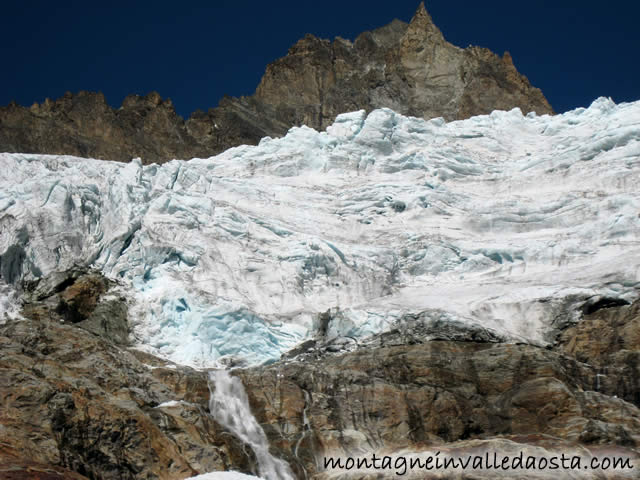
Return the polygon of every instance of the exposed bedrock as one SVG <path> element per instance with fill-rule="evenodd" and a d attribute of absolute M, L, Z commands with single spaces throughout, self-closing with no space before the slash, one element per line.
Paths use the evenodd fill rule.
<path fill-rule="evenodd" d="M 253 412 L 270 439 L 272 453 L 288 461 L 298 477 L 329 478 L 317 462 L 325 455 L 362 455 L 372 452 L 409 452 L 441 447 L 463 452 L 479 448 L 509 451 L 518 448 L 533 452 L 577 449 L 585 454 L 611 448 L 637 459 L 640 431 L 639 386 L 636 365 L 630 361 L 640 353 L 636 336 L 640 303 L 597 310 L 563 331 L 554 350 L 529 345 L 500 343 L 497 339 L 476 340 L 457 331 L 457 340 L 422 340 L 417 336 L 409 344 L 392 334 L 351 352 L 291 358 L 270 365 L 234 371 L 245 385 Z M 99 275 L 82 273 L 59 284 L 32 286 L 32 298 L 22 311 L 27 318 L 0 325 L 0 471 L 17 475 L 29 467 L 47 474 L 41 478 L 83 478 L 64 471 L 97 479 L 182 479 L 194 474 L 225 469 L 256 473 L 256 464 L 250 449 L 209 416 L 208 373 L 174 365 L 114 342 L 104 331 L 91 331 L 45 307 L 64 300 L 78 307 L 78 311 L 97 310 L 104 298 L 115 293 Z"/>
<path fill-rule="evenodd" d="M 251 460 L 238 440 L 226 433 L 207 413 L 208 391 L 206 374 L 186 368 L 172 366 L 139 352 L 125 350 L 85 330 L 55 321 L 41 319 L 20 321 L 0 327 L 0 400 L 3 407 L 0 414 L 0 471 L 18 470 L 33 462 L 42 465 L 58 466 L 93 479 L 176 479 L 189 477 L 197 473 L 233 467 L 250 471 Z"/>
<path fill-rule="evenodd" d="M 577 445 L 590 447 L 603 445 L 636 451 L 640 437 L 640 409 L 632 401 L 634 395 L 623 368 L 609 370 L 609 381 L 601 381 L 598 367 L 583 363 L 563 353 L 525 345 L 467 342 L 432 341 L 422 344 L 392 346 L 358 351 L 313 362 L 280 364 L 240 373 L 249 392 L 255 412 L 275 444 L 286 451 L 298 451 L 298 459 L 310 473 L 317 471 L 316 461 L 324 455 L 359 456 L 374 451 L 412 451 L 473 440 L 489 441 L 487 448 L 500 438 L 528 445 L 542 445 L 553 438 L 566 448 Z"/>

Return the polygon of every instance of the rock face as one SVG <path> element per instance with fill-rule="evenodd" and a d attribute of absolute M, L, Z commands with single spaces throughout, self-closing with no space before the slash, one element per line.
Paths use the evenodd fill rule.
<path fill-rule="evenodd" d="M 29 318 L 54 320 L 75 325 L 120 345 L 128 345 L 129 328 L 127 320 L 127 308 L 124 298 L 116 294 L 106 295 L 109 290 L 114 290 L 114 283 L 97 273 L 89 274 L 73 271 L 64 275 L 45 278 L 31 286 L 33 291 L 27 294 L 28 303 L 25 307 L 25 313 Z"/>
<path fill-rule="evenodd" d="M 47 100 L 43 103 L 26 108 L 12 104 L 0 110 L 0 145 L 2 150 L 31 153 L 66 154 L 127 161 L 135 157 L 143 157 L 148 161 L 182 157 L 197 156 L 199 144 L 188 133 L 182 120 L 175 112 L 170 100 L 163 101 L 156 92 L 143 97 L 133 95 L 126 98 L 120 109 L 115 110 L 110 107 L 101 93 L 80 92 L 75 95 L 68 93 L 55 101 Z"/>
<path fill-rule="evenodd" d="M 54 312 L 42 306 L 48 302 L 47 298 L 26 306 L 24 313 L 28 318 L 0 326 L 0 461 L 0 477 L 14 479 L 136 479 L 178 479 L 231 466 L 251 471 L 252 460 L 238 440 L 224 432 L 208 413 L 209 392 L 206 373 L 172 365 L 138 351 L 126 349 L 85 328 L 78 328 L 83 323 L 61 322 Z M 92 304 L 88 293 L 101 279 L 91 276 L 78 278 L 73 285 L 53 296 L 71 302 L 72 293 L 77 302 L 84 301 L 84 306 Z"/>
<path fill-rule="evenodd" d="M 580 446 L 590 450 L 605 446 L 618 449 L 637 459 L 640 437 L 640 412 L 636 385 L 628 385 L 628 369 L 612 367 L 607 371 L 607 381 L 601 380 L 600 367 L 581 362 L 563 353 L 567 348 L 563 342 L 557 352 L 532 346 L 470 341 L 421 341 L 414 338 L 414 344 L 387 342 L 387 346 L 370 346 L 350 353 L 244 371 L 240 374 L 247 388 L 256 414 L 278 446 L 284 450 L 298 452 L 298 459 L 308 473 L 317 473 L 324 455 L 357 457 L 373 451 L 399 452 L 424 451 L 438 446 L 466 451 L 483 446 L 488 449 L 503 448 L 502 442 L 519 444 L 525 450 L 533 446 L 568 450 Z M 563 339 L 571 338 L 570 345 L 587 339 L 587 331 L 596 332 L 587 327 L 574 340 L 572 328 L 563 333 Z M 605 315 L 610 319 L 615 316 L 620 323 L 631 315 L 625 310 L 614 309 Z"/>
<path fill-rule="evenodd" d="M 297 478 L 340 478 L 340 472 L 324 471 L 323 455 L 356 456 L 377 452 L 413 454 L 436 449 L 464 455 L 480 451 L 521 452 L 540 456 L 572 451 L 586 458 L 611 451 L 630 460 L 637 468 L 640 461 L 640 390 L 637 359 L 640 352 L 637 336 L 640 302 L 606 308 L 587 314 L 583 320 L 562 330 L 553 349 L 501 342 L 498 338 L 481 336 L 479 332 L 442 330 L 434 341 L 432 332 L 389 332 L 372 338 L 357 347 L 329 348 L 321 338 L 274 364 L 235 371 L 245 384 L 252 410 L 268 436 L 273 454 L 289 462 Z M 115 288 L 98 275 L 74 272 L 32 285 L 23 312 L 27 318 L 0 326 L 0 472 L 8 479 L 181 479 L 203 472 L 231 469 L 255 474 L 257 463 L 250 449 L 213 419 L 209 411 L 209 386 L 206 372 L 180 367 L 111 341 L 107 332 L 91 332 L 79 322 L 67 321 L 47 305 L 67 303 L 90 317 Z M 463 478 L 556 478 L 543 473 L 533 477 L 491 471 L 470 473 Z M 575 478 L 633 478 L 634 471 L 593 472 Z M 389 478 L 388 471 L 380 477 L 351 476 L 346 478 Z M 427 478 L 422 471 L 416 478 Z"/>
<path fill-rule="evenodd" d="M 287 56 L 269 64 L 255 95 L 256 99 L 275 108 L 279 118 L 290 124 L 304 124 L 320 130 L 331 124 L 337 115 L 346 111 L 387 107 L 405 115 L 428 118 L 443 117 L 447 120 L 463 119 L 471 116 L 519 107 L 523 112 L 552 113 L 552 109 L 539 89 L 533 88 L 525 77 L 518 73 L 508 52 L 501 58 L 487 49 L 476 47 L 461 49 L 447 42 L 421 3 L 410 24 L 395 20 L 385 27 L 359 35 L 354 42 L 338 38 L 331 42 L 308 35 L 293 46 Z"/>
<path fill-rule="evenodd" d="M 616 390 L 618 396 L 636 405 L 640 405 L 640 302 L 636 302 L 631 305 L 600 309 L 585 316 L 582 321 L 564 330 L 558 338 L 558 350 L 596 368 L 598 372 L 596 387 Z"/>
<path fill-rule="evenodd" d="M 292 46 L 288 55 L 268 65 L 254 96 L 237 98 L 226 97 L 207 113 L 197 111 L 186 121 L 177 115 L 170 100 L 163 100 L 156 92 L 143 97 L 132 95 L 126 98 L 119 109 L 110 109 L 101 93 L 82 92 L 26 108 L 13 104 L 0 108 L 0 151 L 30 153 L 62 154 L 125 161 L 138 156 L 146 163 L 211 156 L 233 146 L 256 143 L 265 136 L 280 137 L 291 127 L 303 124 L 322 130 L 340 113 L 362 109 L 369 111 L 386 106 L 402 114 L 426 118 L 441 117 L 450 120 L 519 107 L 523 112 L 554 113 L 539 89 L 533 87 L 516 69 L 508 52 L 502 58 L 484 48 L 472 47 L 461 49 L 447 42 L 421 3 L 410 24 L 395 20 L 387 26 L 361 34 L 353 43 L 337 37 L 333 42 L 308 35 Z"/>

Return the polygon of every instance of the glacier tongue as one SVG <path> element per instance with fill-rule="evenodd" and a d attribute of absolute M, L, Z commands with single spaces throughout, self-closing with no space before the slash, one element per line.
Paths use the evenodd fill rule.
<path fill-rule="evenodd" d="M 224 357 L 240 357 L 252 364 L 274 359 L 312 334 L 321 312 L 334 311 L 327 335 L 361 337 L 393 327 L 408 315 L 480 326 L 505 339 L 544 344 L 561 319 L 577 315 L 579 305 L 594 296 L 634 299 L 640 282 L 640 102 L 618 105 L 601 97 L 588 108 L 553 116 L 524 115 L 517 109 L 455 122 L 407 118 L 386 109 L 340 115 L 326 133 L 295 127 L 283 139 L 264 138 L 258 147 L 239 146 L 209 159 L 193 159 L 143 167 L 139 159 L 126 164 L 61 156 L 0 154 L 0 273 L 4 282 L 15 284 L 76 266 L 92 266 L 128 286 L 133 299 L 130 317 L 139 346 L 175 361 L 196 366 L 213 366 Z"/>

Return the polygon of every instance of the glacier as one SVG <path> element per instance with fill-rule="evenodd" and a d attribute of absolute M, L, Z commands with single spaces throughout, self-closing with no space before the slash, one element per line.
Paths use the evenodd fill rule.
<path fill-rule="evenodd" d="M 197 367 L 216 367 L 231 359 L 253 364 L 271 361 L 319 331 L 321 313 L 329 312 L 326 338 L 350 337 L 356 341 L 407 323 L 407 318 L 481 328 L 505 341 L 546 345 L 563 322 L 579 321 L 583 306 L 601 298 L 636 299 L 640 282 L 640 102 L 617 105 L 602 97 L 588 107 L 553 116 L 524 115 L 518 109 L 452 122 L 405 117 L 387 109 L 343 114 L 323 133 L 304 127 L 292 128 L 283 139 L 264 138 L 258 146 L 239 146 L 214 157 L 143 166 L 138 158 L 127 164 L 66 156 L 1 153 L 0 161 L 0 322 L 14 319 L 18 308 L 15 290 L 24 282 L 76 267 L 91 267 L 118 282 L 129 299 L 129 317 L 137 347 L 176 362 Z"/>

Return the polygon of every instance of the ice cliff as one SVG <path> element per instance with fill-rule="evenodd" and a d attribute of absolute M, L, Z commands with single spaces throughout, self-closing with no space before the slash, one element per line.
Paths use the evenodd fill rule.
<path fill-rule="evenodd" d="M 523 115 L 518 109 L 446 123 L 443 119 L 424 120 L 400 115 L 388 109 L 343 114 L 323 133 L 306 127 L 294 128 L 282 139 L 264 138 L 258 146 L 239 146 L 214 157 L 144 166 L 137 160 L 127 164 L 63 156 L 0 153 L 0 261 L 2 318 L 15 315 L 14 291 L 29 281 L 74 267 L 93 267 L 120 283 L 129 300 L 130 318 L 139 347 L 180 363 L 207 367 L 232 356 L 254 364 L 274 359 L 310 336 L 362 338 L 389 329 L 448 324 L 461 328 L 478 328 L 507 341 L 545 344 L 562 322 L 578 319 L 582 310 L 604 298 L 631 302 L 640 287 L 640 102 L 618 105 L 601 97 L 589 107 L 554 116 Z"/>

